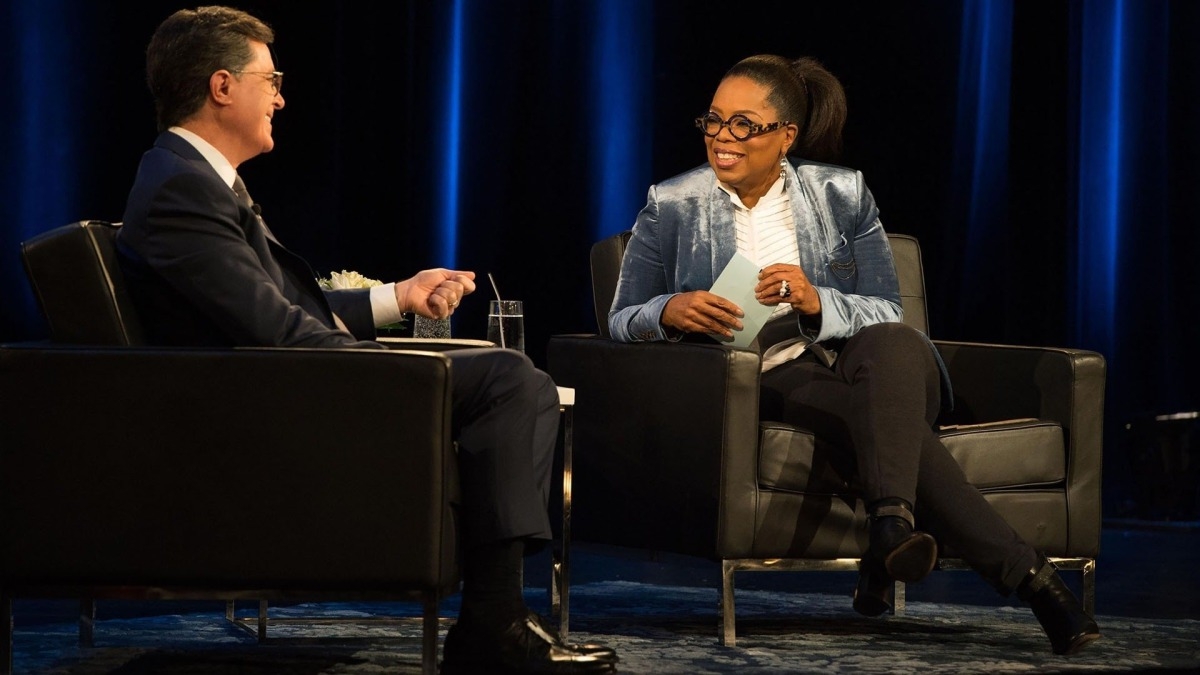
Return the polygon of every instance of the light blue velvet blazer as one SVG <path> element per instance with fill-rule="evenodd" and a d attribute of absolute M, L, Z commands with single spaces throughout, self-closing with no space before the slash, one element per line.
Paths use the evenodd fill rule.
<path fill-rule="evenodd" d="M 890 247 L 873 198 L 858 170 L 791 158 L 785 166 L 785 188 L 791 200 L 801 267 L 820 296 L 822 310 L 819 327 L 792 315 L 802 333 L 814 343 L 848 337 L 870 324 L 902 321 L 899 286 Z M 736 251 L 734 208 L 728 194 L 719 188 L 715 173 L 707 164 L 650 187 L 646 206 L 640 211 L 625 252 L 616 294 L 609 315 L 609 329 L 614 340 L 629 342 L 669 339 L 659 320 L 666 303 L 676 293 L 709 289 Z"/>

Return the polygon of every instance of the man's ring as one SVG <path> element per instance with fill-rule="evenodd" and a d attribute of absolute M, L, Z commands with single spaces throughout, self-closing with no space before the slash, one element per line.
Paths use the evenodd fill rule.
<path fill-rule="evenodd" d="M 781 286 L 779 291 L 779 295 L 784 298 L 787 298 L 791 296 L 791 290 L 789 282 L 786 279 L 781 281 Z"/>

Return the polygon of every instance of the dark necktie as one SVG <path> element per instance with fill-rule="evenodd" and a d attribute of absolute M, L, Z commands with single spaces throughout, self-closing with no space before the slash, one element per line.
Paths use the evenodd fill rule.
<path fill-rule="evenodd" d="M 239 175 L 235 175 L 235 178 L 232 187 L 236 195 L 243 204 L 253 209 L 253 201 L 250 197 L 243 181 Z"/>
<path fill-rule="evenodd" d="M 262 227 L 267 237 L 278 244 L 278 241 L 267 226 L 261 216 L 261 210 L 259 206 L 253 202 L 240 175 L 235 175 L 235 179 L 233 183 L 232 188 L 240 201 L 254 212 L 259 223 Z"/>

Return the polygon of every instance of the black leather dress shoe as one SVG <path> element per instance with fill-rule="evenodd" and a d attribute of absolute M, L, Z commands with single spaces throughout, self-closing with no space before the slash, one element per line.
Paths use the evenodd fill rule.
<path fill-rule="evenodd" d="M 450 628 L 444 641 L 442 671 L 443 675 L 510 674 L 574 674 L 615 672 L 618 658 L 614 650 L 600 645 L 579 646 L 562 642 L 554 631 L 547 629 L 548 623 L 535 613 L 530 612 L 500 630 L 490 630 L 459 622 Z"/>
<path fill-rule="evenodd" d="M 617 659 L 615 650 L 609 647 L 595 643 L 565 643 L 582 652 L 598 656 L 606 656 L 616 661 Z M 531 612 L 530 615 L 546 633 L 557 636 L 558 634 L 558 628 L 545 618 L 538 614 Z"/>

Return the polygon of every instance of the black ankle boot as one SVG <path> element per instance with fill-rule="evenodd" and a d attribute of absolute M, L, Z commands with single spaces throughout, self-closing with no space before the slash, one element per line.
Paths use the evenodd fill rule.
<path fill-rule="evenodd" d="M 859 577 L 854 593 L 852 606 L 858 613 L 873 618 L 893 609 L 895 600 L 895 582 L 873 571 L 860 562 Z"/>
<path fill-rule="evenodd" d="M 910 504 L 900 498 L 885 498 L 872 503 L 869 507 L 870 532 L 868 553 L 863 561 L 870 572 L 887 579 L 913 583 L 921 580 L 933 569 L 937 559 L 937 543 L 928 533 L 914 531 L 915 522 Z"/>
<path fill-rule="evenodd" d="M 1050 640 L 1054 653 L 1061 655 L 1074 654 L 1101 636 L 1094 618 L 1085 611 L 1079 601 L 1065 584 L 1052 564 L 1043 557 L 1019 585 L 1017 592 L 1019 598 L 1029 604 Z"/>

